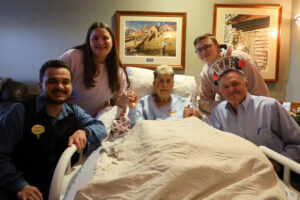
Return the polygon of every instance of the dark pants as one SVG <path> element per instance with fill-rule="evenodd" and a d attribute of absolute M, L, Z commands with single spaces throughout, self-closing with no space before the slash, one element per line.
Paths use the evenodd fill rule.
<path fill-rule="evenodd" d="M 290 175 L 291 180 L 291 184 L 293 188 L 294 188 L 298 191 L 300 191 L 300 175 L 292 171 L 291 172 L 291 177 Z"/>
<path fill-rule="evenodd" d="M 15 195 L 17 194 L 13 194 L 7 191 L 0 189 L 0 200 L 18 200 L 17 196 Z"/>
<path fill-rule="evenodd" d="M 290 183 L 292 187 L 298 191 L 300 191 L 300 175 L 294 172 L 295 171 L 290 171 Z M 281 171 L 277 173 L 278 177 L 283 180 L 283 170 L 281 170 Z"/>

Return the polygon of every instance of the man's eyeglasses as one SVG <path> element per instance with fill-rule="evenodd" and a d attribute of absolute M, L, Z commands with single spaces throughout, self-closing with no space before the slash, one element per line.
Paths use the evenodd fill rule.
<path fill-rule="evenodd" d="M 213 44 L 208 44 L 206 45 L 202 46 L 204 47 L 199 48 L 198 47 L 195 51 L 195 53 L 201 53 L 204 49 L 206 51 L 210 48 L 211 48 Z"/>

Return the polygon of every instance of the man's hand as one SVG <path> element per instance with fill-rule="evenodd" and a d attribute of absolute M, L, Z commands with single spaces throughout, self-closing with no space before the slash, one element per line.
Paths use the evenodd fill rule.
<path fill-rule="evenodd" d="M 184 108 L 183 116 L 184 118 L 191 117 L 196 117 L 200 119 L 202 119 L 202 115 L 199 113 L 197 109 L 189 107 L 191 106 L 189 105 L 185 107 Z"/>
<path fill-rule="evenodd" d="M 132 108 L 136 108 L 138 100 L 138 96 L 134 91 L 130 90 L 127 92 L 128 100 L 129 98 L 128 105 L 128 106 Z"/>
<path fill-rule="evenodd" d="M 73 143 L 74 144 L 76 145 L 77 151 L 79 153 L 85 148 L 87 139 L 86 135 L 86 131 L 84 130 L 77 130 L 73 135 L 69 137 L 69 139 L 68 146 L 71 147 Z"/>
<path fill-rule="evenodd" d="M 37 187 L 29 185 L 26 185 L 22 190 L 17 193 L 17 196 L 19 200 L 41 200 L 43 199 L 42 194 L 38 189 Z"/>

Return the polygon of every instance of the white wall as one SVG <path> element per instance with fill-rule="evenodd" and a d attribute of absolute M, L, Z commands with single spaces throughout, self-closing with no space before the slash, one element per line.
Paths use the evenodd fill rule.
<path fill-rule="evenodd" d="M 261 4 L 262 0 L 162 0 L 84 0 L 29 0 L 25 1 L 19 0 L 0 0 L 0 41 L 1 45 L 0 52 L 0 76 L 11 77 L 19 81 L 25 82 L 30 88 L 30 93 L 37 93 L 38 71 L 41 65 L 46 61 L 50 59 L 56 58 L 65 50 L 73 46 L 83 43 L 88 27 L 95 21 L 102 21 L 114 27 L 115 25 L 115 10 L 122 10 L 151 11 L 174 12 L 187 12 L 186 53 L 186 69 L 177 71 L 176 73 L 183 73 L 195 76 L 198 83 L 203 63 L 200 62 L 194 52 L 193 41 L 198 35 L 208 32 L 212 32 L 213 12 L 213 7 L 214 3 L 238 4 Z M 289 69 L 289 59 L 295 63 L 299 58 L 296 56 L 292 58 L 289 57 L 290 41 L 291 3 L 298 0 L 264 0 L 264 4 L 281 4 L 283 7 L 282 30 L 281 32 L 279 81 L 276 83 L 268 83 L 271 96 L 281 100 L 285 100 Z M 294 85 L 293 79 L 288 84 Z M 293 98 L 294 101 L 300 101 L 299 96 L 298 99 Z M 296 54 L 292 51 L 291 57 Z M 291 90 L 292 97 L 295 92 Z M 296 49 L 292 46 L 291 51 Z M 293 33 L 291 37 L 296 37 Z"/>
<path fill-rule="evenodd" d="M 300 88 L 299 90 L 300 82 L 300 26 L 297 26 L 295 22 L 292 19 L 291 27 L 291 39 L 290 54 L 289 77 L 287 87 L 287 92 L 286 99 L 287 101 L 300 102 Z M 292 5 L 292 18 L 296 15 L 300 13 L 300 1 L 298 0 L 293 0 Z"/>

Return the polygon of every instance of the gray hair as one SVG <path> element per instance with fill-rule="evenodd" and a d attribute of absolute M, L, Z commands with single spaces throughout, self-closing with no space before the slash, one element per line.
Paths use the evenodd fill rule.
<path fill-rule="evenodd" d="M 230 68 L 230 69 L 225 70 L 219 77 L 219 83 L 221 80 L 227 73 L 232 72 L 236 72 L 240 77 L 241 78 L 245 81 L 247 81 L 247 79 L 244 73 L 240 70 Z M 221 84 L 219 84 L 219 87 L 221 87 Z"/>
<path fill-rule="evenodd" d="M 172 67 L 167 65 L 160 65 L 159 67 L 158 65 L 154 72 L 154 80 L 155 80 L 157 76 L 163 74 L 167 74 L 172 75 L 173 78 L 174 76 L 174 72 Z"/>

